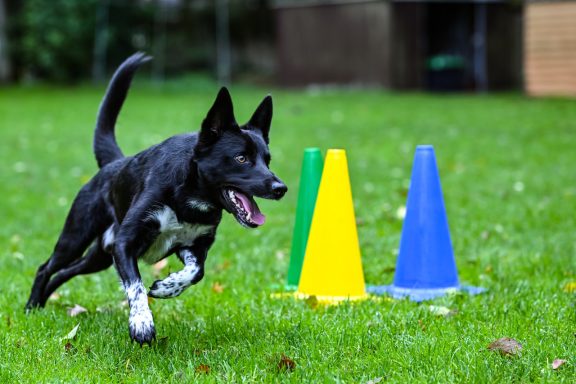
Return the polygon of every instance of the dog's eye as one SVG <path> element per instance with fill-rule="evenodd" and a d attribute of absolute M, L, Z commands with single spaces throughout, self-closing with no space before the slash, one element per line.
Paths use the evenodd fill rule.
<path fill-rule="evenodd" d="M 246 157 L 242 155 L 239 155 L 234 158 L 237 162 L 242 164 L 246 162 L 247 161 Z"/>

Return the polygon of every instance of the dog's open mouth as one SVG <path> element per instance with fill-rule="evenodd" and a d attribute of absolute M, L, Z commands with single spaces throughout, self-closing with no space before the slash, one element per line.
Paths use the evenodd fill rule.
<path fill-rule="evenodd" d="M 265 221 L 265 216 L 260 211 L 258 206 L 252 197 L 232 188 L 225 188 L 223 191 L 224 198 L 228 204 L 229 211 L 233 214 L 239 223 L 250 228 L 254 228 L 263 225 Z"/>

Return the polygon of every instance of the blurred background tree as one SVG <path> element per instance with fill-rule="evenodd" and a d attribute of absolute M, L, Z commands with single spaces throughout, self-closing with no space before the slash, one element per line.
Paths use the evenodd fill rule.
<path fill-rule="evenodd" d="M 127 56 L 137 50 L 144 50 L 155 57 L 152 69 L 154 77 L 161 79 L 165 77 L 198 70 L 216 72 L 216 39 L 216 14 L 218 10 L 214 1 L 199 0 L 25 0 L 18 2 L 0 0 L 0 79 L 29 82 L 36 81 L 75 82 L 92 77 L 95 81 L 104 81 L 109 73 Z M 257 72 L 264 76 L 272 74 L 274 27 L 270 7 L 267 0 L 224 0 L 228 17 L 231 68 L 237 73 Z"/>
<path fill-rule="evenodd" d="M 10 79 L 11 73 L 11 69 L 8 51 L 7 24 L 6 19 L 7 21 L 6 9 L 5 5 L 4 0 L 0 0 L 0 83 L 6 82 Z"/>
<path fill-rule="evenodd" d="M 21 43 L 15 46 L 16 56 L 22 59 L 23 76 L 60 81 L 74 81 L 86 76 L 92 54 L 92 42 L 94 34 L 94 8 L 97 0 L 51 0 L 49 5 L 46 0 L 28 0 L 24 2 L 16 23 L 22 32 Z"/>

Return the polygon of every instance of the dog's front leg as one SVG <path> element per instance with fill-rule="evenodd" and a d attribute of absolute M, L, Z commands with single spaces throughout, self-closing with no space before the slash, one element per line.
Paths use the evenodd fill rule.
<path fill-rule="evenodd" d="M 117 270 L 127 297 L 130 309 L 129 320 L 129 330 L 131 338 L 141 345 L 145 343 L 151 344 L 156 335 L 155 330 L 152 313 L 149 307 L 147 294 L 140 275 L 137 262 L 139 256 L 143 254 L 149 247 L 158 234 L 157 230 L 147 225 L 143 224 L 143 220 L 129 219 L 125 219 L 118 231 L 115 242 L 113 255 L 115 266 Z"/>
<path fill-rule="evenodd" d="M 172 273 L 167 277 L 162 280 L 155 281 L 151 287 L 148 295 L 155 298 L 166 298 L 175 297 L 181 294 L 184 290 L 200 281 L 204 275 L 204 265 L 209 247 L 213 241 L 213 236 L 196 241 L 194 246 L 190 247 L 183 247 L 177 250 L 178 256 L 184 264 L 184 268 L 177 272 Z"/>
<path fill-rule="evenodd" d="M 125 252 L 120 251 L 114 255 L 115 265 L 119 274 L 127 297 L 130 310 L 129 317 L 129 327 L 130 337 L 141 345 L 145 343 L 150 344 L 155 337 L 155 330 L 152 313 L 149 307 L 145 288 L 142 282 L 135 257 L 127 257 Z"/>

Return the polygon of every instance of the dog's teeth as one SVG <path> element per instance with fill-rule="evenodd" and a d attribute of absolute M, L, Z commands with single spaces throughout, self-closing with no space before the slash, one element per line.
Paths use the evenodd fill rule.
<path fill-rule="evenodd" d="M 228 190 L 228 193 L 229 197 L 234 204 L 237 205 L 236 195 L 235 194 L 232 190 Z"/>
<path fill-rule="evenodd" d="M 240 215 L 244 216 L 246 221 L 251 222 L 252 216 L 251 212 L 245 210 L 243 205 L 239 200 L 237 197 L 236 193 L 232 190 L 227 190 L 227 193 L 231 201 L 236 209 Z"/>

